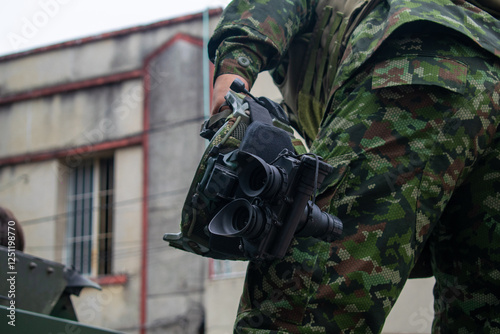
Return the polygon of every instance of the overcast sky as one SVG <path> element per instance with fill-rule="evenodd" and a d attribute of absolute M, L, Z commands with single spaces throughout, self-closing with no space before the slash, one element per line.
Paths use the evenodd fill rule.
<path fill-rule="evenodd" d="M 146 24 L 202 11 L 208 8 L 215 8 L 224 7 L 231 0 L 142 0 L 138 1 L 122 0 L 13 0 L 4 2 L 0 14 L 0 55 L 8 54 L 79 38 L 139 25 Z"/>

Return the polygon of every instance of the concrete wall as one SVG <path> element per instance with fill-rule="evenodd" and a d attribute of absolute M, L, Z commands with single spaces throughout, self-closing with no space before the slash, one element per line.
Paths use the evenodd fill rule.
<path fill-rule="evenodd" d="M 391 312 L 386 320 L 383 333 L 431 333 L 432 323 L 434 315 L 433 302 L 433 296 L 432 292 L 435 282 L 434 278 L 428 278 L 424 279 L 412 279 L 407 282 Z"/>
<path fill-rule="evenodd" d="M 0 151 L 3 156 L 10 156 L 54 149 L 70 148 L 85 145 L 90 145 L 139 133 L 142 129 L 142 106 L 143 92 L 141 79 L 133 79 L 102 86 L 85 89 L 29 100 L 7 105 L 0 106 L 0 131 L 4 137 L 0 142 Z"/>
<path fill-rule="evenodd" d="M 33 164 L 27 164 L 0 168 L 0 205 L 10 209 L 22 224 L 25 236 L 25 252 L 56 261 L 56 252 L 62 248 L 61 241 L 56 239 L 56 232 L 61 223 L 56 218 L 57 209 L 58 163 L 54 160 Z"/>
<path fill-rule="evenodd" d="M 164 73 L 161 80 L 156 80 L 154 87 L 149 93 L 150 117 L 149 159 L 150 163 L 149 186 L 149 227 L 148 244 L 150 248 L 148 264 L 148 294 L 147 315 L 151 333 L 195 333 L 203 321 L 203 293 L 207 259 L 171 248 L 162 238 L 164 233 L 174 233 L 179 231 L 181 208 L 206 142 L 198 135 L 203 118 L 203 69 L 203 50 L 201 46 L 179 38 L 155 58 L 150 65 L 150 70 L 159 73 Z"/>

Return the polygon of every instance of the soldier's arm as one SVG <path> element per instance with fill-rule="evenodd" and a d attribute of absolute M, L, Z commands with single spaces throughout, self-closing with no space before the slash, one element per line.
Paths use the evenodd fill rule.
<path fill-rule="evenodd" d="M 274 68 L 287 50 L 294 36 L 310 26 L 317 0 L 241 0 L 232 2 L 225 10 L 208 46 L 209 56 L 215 65 L 215 81 L 212 113 L 215 113 L 222 94 L 222 100 L 229 87 L 231 77 L 237 76 L 247 84 L 247 88 L 251 88 L 259 72 Z"/>

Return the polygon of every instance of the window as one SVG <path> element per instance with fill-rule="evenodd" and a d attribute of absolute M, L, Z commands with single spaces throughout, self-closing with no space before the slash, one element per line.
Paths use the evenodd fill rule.
<path fill-rule="evenodd" d="M 99 184 L 100 188 L 99 195 L 99 236 L 98 240 L 99 246 L 99 263 L 98 274 L 101 275 L 111 274 L 112 268 L 111 263 L 112 265 L 113 221 L 113 205 L 114 159 L 112 158 L 100 159 L 100 169 L 99 167 L 100 180 Z"/>
<path fill-rule="evenodd" d="M 112 270 L 113 216 L 114 163 L 113 157 L 100 158 L 83 160 L 76 167 L 72 168 L 69 174 L 67 236 L 66 243 L 67 263 L 74 266 L 79 271 L 84 274 L 101 275 L 111 274 Z"/>

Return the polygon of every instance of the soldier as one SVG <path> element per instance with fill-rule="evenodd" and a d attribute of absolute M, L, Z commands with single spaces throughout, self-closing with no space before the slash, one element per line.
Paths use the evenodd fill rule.
<path fill-rule="evenodd" d="M 270 70 L 277 85 L 281 88 L 289 115 L 311 145 L 311 151 L 321 156 L 335 168 L 325 189 L 321 189 L 317 204 L 343 220 L 344 231 L 340 240 L 328 243 L 312 238 L 297 238 L 284 259 L 270 262 L 250 263 L 235 325 L 235 333 L 260 333 L 378 333 L 410 274 L 417 261 L 427 260 L 436 280 L 434 333 L 500 332 L 500 135 L 497 131 L 500 119 L 500 20 L 500 1 L 428 0 L 316 0 L 260 1 L 238 0 L 227 7 L 209 44 L 209 55 L 216 65 L 212 113 L 216 113 L 231 82 L 237 76 L 250 88 L 260 71 Z"/>

